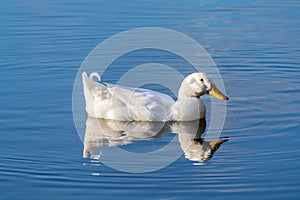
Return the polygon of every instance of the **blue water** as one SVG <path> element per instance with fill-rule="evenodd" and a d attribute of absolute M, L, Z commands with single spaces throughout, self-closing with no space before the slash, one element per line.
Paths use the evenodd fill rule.
<path fill-rule="evenodd" d="M 299 0 L 277 1 L 192 1 L 186 2 L 180 1 L 98 2 L 90 0 L 84 2 L 64 0 L 56 1 L 5 1 L 1 7 L 0 40 L 1 69 L 0 78 L 0 121 L 1 127 L 0 154 L 0 187 L 1 199 L 142 199 L 197 199 L 201 198 L 218 199 L 298 199 L 300 195 L 300 152 L 299 148 L 300 94 L 300 23 Z M 168 166 L 157 171 L 139 174 L 122 172 L 111 168 L 102 163 L 86 158 L 82 158 L 83 146 L 74 124 L 72 112 L 72 91 L 77 71 L 87 54 L 99 43 L 113 35 L 125 30 L 145 26 L 162 27 L 176 30 L 190 36 L 203 46 L 212 57 L 222 74 L 227 93 L 230 98 L 227 105 L 227 114 L 222 136 L 229 140 L 222 144 L 211 159 L 201 166 L 195 165 L 183 155 Z M 169 64 L 187 73 L 190 68 L 185 68 L 185 61 L 166 53 L 147 51 L 122 58 L 113 65 L 121 66 L 106 72 L 104 77 L 107 82 L 116 82 L 125 70 L 142 63 L 152 61 Z M 151 141 L 135 141 L 126 148 L 132 151 L 142 150 L 144 146 L 159 147 L 175 135 L 170 133 Z M 165 92 L 164 87 L 148 86 L 160 91 Z"/>

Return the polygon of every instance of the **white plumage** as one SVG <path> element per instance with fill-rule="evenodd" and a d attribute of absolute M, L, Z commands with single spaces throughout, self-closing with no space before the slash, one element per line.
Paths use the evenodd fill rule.
<path fill-rule="evenodd" d="M 169 96 L 155 91 L 141 88 L 131 88 L 118 85 L 106 84 L 95 81 L 94 78 L 96 78 L 100 81 L 101 79 L 99 74 L 95 72 L 88 76 L 85 71 L 82 75 L 84 90 L 84 94 L 86 102 L 86 111 L 90 117 L 123 121 L 190 121 L 202 118 L 204 118 L 206 110 L 203 101 L 199 97 L 204 94 L 209 93 L 221 99 L 227 100 L 228 98 L 219 91 L 211 79 L 203 73 L 193 73 L 184 79 L 179 90 L 178 99 L 176 102 Z"/>

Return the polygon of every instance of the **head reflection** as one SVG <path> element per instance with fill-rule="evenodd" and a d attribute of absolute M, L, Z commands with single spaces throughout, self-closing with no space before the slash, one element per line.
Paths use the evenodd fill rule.
<path fill-rule="evenodd" d="M 162 137 L 166 133 L 172 133 L 177 134 L 180 147 L 184 153 L 186 159 L 199 162 L 204 162 L 211 158 L 221 144 L 227 141 L 227 139 L 223 139 L 214 141 L 205 141 L 201 136 L 204 132 L 206 128 L 206 120 L 204 119 L 194 121 L 186 122 L 129 122 L 99 119 L 88 117 L 86 124 L 86 130 L 84 138 L 84 144 L 83 157 L 86 158 L 90 157 L 92 159 L 100 159 L 101 154 L 98 150 L 101 152 L 101 147 L 105 147 L 120 146 L 143 140 L 153 140 Z"/>

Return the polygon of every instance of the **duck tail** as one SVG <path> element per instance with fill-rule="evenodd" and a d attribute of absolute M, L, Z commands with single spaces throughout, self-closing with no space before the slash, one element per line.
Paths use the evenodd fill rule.
<path fill-rule="evenodd" d="M 94 80 L 94 78 L 97 78 L 100 82 L 101 78 L 100 75 L 96 72 L 91 73 L 88 77 L 87 72 L 83 72 L 82 74 L 82 78 L 84 95 L 86 103 L 86 110 L 89 116 L 93 117 L 95 116 L 94 105 L 94 101 L 96 97 L 97 99 L 97 90 L 106 90 L 106 86 L 105 85 Z"/>
<path fill-rule="evenodd" d="M 100 73 L 94 72 L 92 73 L 88 76 L 86 72 L 83 72 L 82 74 L 82 78 L 84 89 L 84 90 L 91 91 L 95 88 L 98 87 L 103 88 L 101 87 L 105 87 L 105 85 L 94 80 L 94 78 L 97 78 L 99 82 L 100 80 L 101 82 L 101 78 L 99 74 Z"/>
<path fill-rule="evenodd" d="M 89 79 L 94 80 L 95 76 L 97 78 L 100 83 L 101 79 L 101 78 L 98 72 L 94 72 L 90 74 Z M 86 73 L 85 71 L 84 73 Z"/>

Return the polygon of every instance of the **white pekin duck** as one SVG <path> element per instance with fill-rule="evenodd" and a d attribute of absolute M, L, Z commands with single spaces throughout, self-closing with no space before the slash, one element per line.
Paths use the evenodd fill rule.
<path fill-rule="evenodd" d="M 154 91 L 141 88 L 131 88 L 118 85 L 109 84 L 100 82 L 101 80 L 100 76 L 97 72 L 93 72 L 88 76 L 86 72 L 83 72 L 82 76 L 85 100 L 86 102 L 86 111 L 90 117 L 123 121 L 190 121 L 198 119 L 205 118 L 206 109 L 204 103 L 199 97 L 205 94 L 210 94 L 222 100 L 228 100 L 228 97 L 221 93 L 211 79 L 203 73 L 194 73 L 187 76 L 182 82 L 178 92 L 178 98 L 175 102 L 170 96 Z M 95 82 L 94 77 L 99 80 Z"/>

